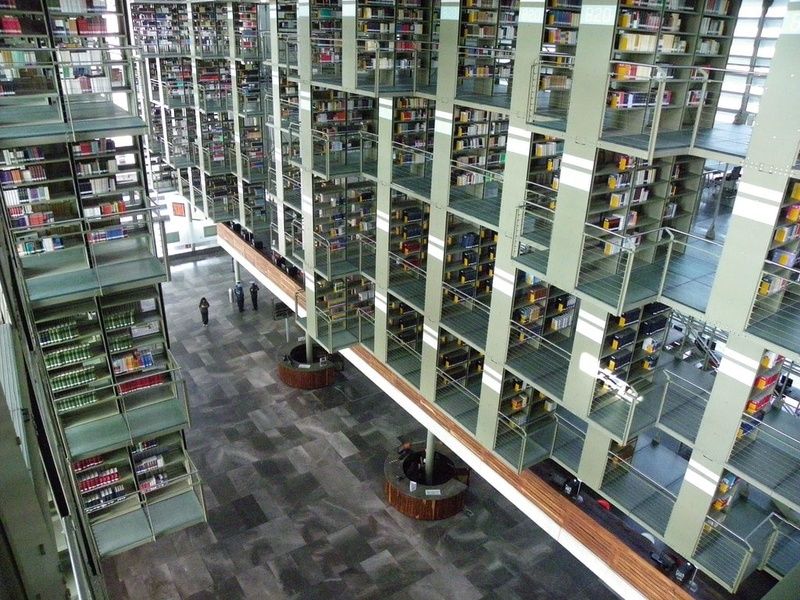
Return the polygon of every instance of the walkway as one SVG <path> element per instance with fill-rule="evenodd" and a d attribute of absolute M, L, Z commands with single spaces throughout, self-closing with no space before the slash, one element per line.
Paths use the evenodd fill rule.
<path fill-rule="evenodd" d="M 107 583 L 113 600 L 138 599 L 323 599 L 528 600 L 604 600 L 616 597 L 589 571 L 478 476 L 473 475 L 465 513 L 442 523 L 412 522 L 383 502 L 382 465 L 385 455 L 406 439 L 423 440 L 425 432 L 399 407 L 352 367 L 333 388 L 312 392 L 291 391 L 274 379 L 274 361 L 284 341 L 283 324 L 271 321 L 269 294 L 262 290 L 259 312 L 237 313 L 226 297 L 232 279 L 231 260 L 226 256 L 173 265 L 173 282 L 163 285 L 173 349 L 189 385 L 192 426 L 186 435 L 191 455 L 204 481 L 209 521 L 103 562 Z M 202 294 L 211 302 L 209 328 L 201 327 L 197 305 Z M 301 333 L 292 325 L 293 337 Z"/>

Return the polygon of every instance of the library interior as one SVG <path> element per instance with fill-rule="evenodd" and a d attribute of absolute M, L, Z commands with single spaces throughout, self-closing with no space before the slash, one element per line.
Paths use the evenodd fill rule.
<path fill-rule="evenodd" d="M 406 598 L 795 600 L 800 579 L 800 59 L 800 0 L 344 0 L 0 0 L 0 544 L 0 599 Z"/>

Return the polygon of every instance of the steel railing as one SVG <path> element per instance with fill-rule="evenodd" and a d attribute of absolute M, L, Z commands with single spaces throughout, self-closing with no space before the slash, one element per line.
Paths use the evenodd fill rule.
<path fill-rule="evenodd" d="M 586 223 L 583 238 L 580 267 L 576 285 L 578 289 L 611 306 L 613 314 L 622 314 L 627 304 L 655 300 L 663 288 L 672 247 L 673 234 L 668 230 L 657 229 L 631 235 L 627 235 Z"/>
<path fill-rule="evenodd" d="M 430 200 L 432 181 L 433 159 L 433 153 L 424 148 L 414 147 L 397 142 L 392 143 L 392 184 L 402 187 L 426 200 Z"/>
<path fill-rule="evenodd" d="M 423 310 L 425 305 L 426 279 L 427 273 L 423 268 L 407 260 L 402 256 L 390 251 L 388 255 L 389 261 L 389 277 L 388 286 L 391 291 L 399 296 L 410 304 Z"/>
<path fill-rule="evenodd" d="M 794 504 L 800 504 L 800 484 L 795 476 L 800 467 L 800 439 L 763 422 L 763 414 L 754 406 L 752 414 L 743 413 L 739 429 L 727 462 L 731 468 L 746 475 L 747 479 L 755 483 L 760 483 L 762 487 Z M 771 394 L 761 406 L 765 409 L 769 409 Z"/>
<path fill-rule="evenodd" d="M 341 84 L 342 72 L 342 39 L 333 38 L 311 37 L 312 75 L 312 80 L 328 83 L 336 83 Z"/>
<path fill-rule="evenodd" d="M 698 386 L 692 382 L 668 370 L 663 372 L 666 379 L 661 396 L 661 402 L 658 414 L 658 422 L 660 427 L 678 439 L 690 445 L 694 444 L 701 420 L 709 399 L 710 391 Z"/>
<path fill-rule="evenodd" d="M 420 384 L 420 376 L 422 360 L 421 349 L 421 338 L 418 331 L 414 330 L 414 346 L 409 342 L 387 328 L 387 365 L 410 383 L 418 388 Z"/>
<path fill-rule="evenodd" d="M 563 130 L 566 125 L 567 114 L 569 110 L 575 57 L 569 54 L 549 53 L 542 53 L 537 61 L 532 65 L 527 122 L 531 124 L 542 124 Z"/>
<path fill-rule="evenodd" d="M 500 204 L 504 177 L 502 172 L 497 172 L 473 165 L 465 165 L 456 161 L 452 161 L 451 168 L 450 203 L 451 208 L 465 213 L 472 217 L 481 219 L 496 227 L 499 225 Z"/>
<path fill-rule="evenodd" d="M 402 40 L 390 41 L 367 39 L 357 39 L 357 88 L 375 93 L 376 97 L 382 93 L 405 91 L 412 93 L 418 92 L 435 94 L 436 80 L 438 69 L 438 43 Z"/>
<path fill-rule="evenodd" d="M 800 339 L 794 334 L 800 309 L 800 270 L 794 267 L 795 262 L 793 252 L 781 252 L 781 254 L 771 254 L 775 258 L 786 264 L 766 260 L 758 287 L 754 293 L 746 331 L 762 339 L 786 348 L 794 352 L 800 351 Z"/>
<path fill-rule="evenodd" d="M 698 147 L 699 133 L 714 126 L 724 82 L 751 77 L 764 78 L 765 72 L 740 69 L 719 69 L 706 66 L 658 65 L 637 63 L 628 61 L 612 61 L 612 67 L 607 77 L 608 99 L 604 110 L 600 134 L 601 139 L 633 146 L 644 153 L 645 158 L 652 160 L 661 142 L 669 142 L 671 149 L 678 143 L 689 151 Z M 744 155 L 748 141 L 743 139 L 721 150 L 737 155 Z M 639 135 L 635 140 L 630 137 Z"/>
<path fill-rule="evenodd" d="M 470 432 L 474 433 L 477 426 L 477 417 L 480 401 L 479 395 L 471 390 L 463 383 L 447 374 L 447 373 L 437 366 L 437 375 L 436 404 L 440 407 Z M 461 377 L 464 382 L 469 380 Z"/>
<path fill-rule="evenodd" d="M 557 425 L 555 418 L 552 414 L 546 413 L 530 416 L 525 410 L 509 415 L 499 411 L 494 448 L 494 451 L 504 459 L 519 472 L 549 457 L 552 451 Z"/>
<path fill-rule="evenodd" d="M 677 496 L 671 492 L 664 486 L 633 466 L 631 462 L 627 461 L 613 452 L 609 452 L 609 457 L 601 486 L 599 491 L 609 498 L 613 503 L 622 508 L 633 518 L 660 535 L 664 534 Z"/>
<path fill-rule="evenodd" d="M 515 54 L 514 50 L 473 46 L 462 46 L 457 49 L 458 57 L 458 75 L 456 93 L 457 98 L 467 100 L 474 100 L 508 108 L 510 104 Z"/>
<path fill-rule="evenodd" d="M 582 450 L 585 438 L 585 432 L 575 425 L 562 417 L 556 412 L 557 426 L 550 457 L 575 474 L 578 470 Z"/>
<path fill-rule="evenodd" d="M 512 256 L 525 265 L 546 276 L 555 212 L 549 205 L 551 197 L 542 192 L 530 190 L 531 183 L 529 182 L 528 196 L 524 204 L 516 208 L 515 227 L 512 248 Z"/>
<path fill-rule="evenodd" d="M 527 380 L 535 387 L 559 402 L 563 397 L 571 355 L 573 317 L 564 329 L 568 337 L 559 345 L 545 338 L 542 333 L 513 321 L 510 322 L 510 337 L 507 354 L 507 365 Z"/>
<path fill-rule="evenodd" d="M 646 390 L 641 391 L 602 365 L 598 369 L 598 376 L 594 396 L 588 417 L 595 423 L 602 427 L 623 445 L 635 435 L 656 423 L 660 404 L 660 397 Z M 641 388 L 649 388 L 645 383 Z"/>

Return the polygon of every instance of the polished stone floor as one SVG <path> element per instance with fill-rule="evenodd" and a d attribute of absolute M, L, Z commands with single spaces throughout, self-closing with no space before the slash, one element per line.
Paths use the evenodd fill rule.
<path fill-rule="evenodd" d="M 274 378 L 274 364 L 285 342 L 283 323 L 272 322 L 269 294 L 262 290 L 259 311 L 238 312 L 226 296 L 233 277 L 230 258 L 221 256 L 173 265 L 171 282 L 163 286 L 173 350 L 188 383 L 192 428 L 187 434 L 190 453 L 204 482 L 209 521 L 104 561 L 104 572 L 112 599 L 272 599 L 293 598 L 469 600 L 490 599 L 608 599 L 616 597 L 590 572 L 474 473 L 467 501 L 468 511 L 445 522 L 429 523 L 412 521 L 385 505 L 382 490 L 382 460 L 404 440 L 424 440 L 424 431 L 399 407 L 352 367 L 346 368 L 342 379 L 331 388 L 307 393 L 287 388 Z M 203 329 L 197 305 L 202 295 L 210 301 L 210 326 Z M 293 338 L 301 333 L 292 325 Z"/>

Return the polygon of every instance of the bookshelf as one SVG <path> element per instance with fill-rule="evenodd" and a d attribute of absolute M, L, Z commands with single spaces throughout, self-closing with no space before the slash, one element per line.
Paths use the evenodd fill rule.
<path fill-rule="evenodd" d="M 431 39 L 432 13 L 430 0 L 402 0 L 397 3 L 380 0 L 368 0 L 359 3 L 356 22 L 358 54 L 357 61 L 358 87 L 374 91 L 410 91 L 415 89 L 415 84 L 427 81 L 431 64 L 427 49 Z"/>
<path fill-rule="evenodd" d="M 426 289 L 427 243 L 429 212 L 429 206 L 422 201 L 397 191 L 392 191 L 390 202 L 389 259 L 389 290 L 404 301 L 420 311 L 424 311 Z"/>
<path fill-rule="evenodd" d="M 505 164 L 505 151 L 507 142 L 508 122 L 508 116 L 497 112 L 463 107 L 456 107 L 454 114 L 453 147 L 453 160 L 461 165 L 470 166 L 477 166 L 489 171 L 502 171 Z"/>
<path fill-rule="evenodd" d="M 388 297 L 387 328 L 387 364 L 411 384 L 419 389 L 422 354 L 422 332 L 424 319 L 423 314 L 390 293 Z"/>
<path fill-rule="evenodd" d="M 437 353 L 437 377 L 435 397 L 435 403 L 467 430 L 474 433 L 477 426 L 477 417 L 485 354 L 446 329 L 440 329 Z"/>
<path fill-rule="evenodd" d="M 318 338 L 328 350 L 347 346 L 358 341 L 359 318 L 358 314 L 360 310 L 374 315 L 374 284 L 357 273 L 328 281 L 318 276 L 315 288 L 315 305 L 317 309 L 317 320 Z"/>
<path fill-rule="evenodd" d="M 312 89 L 312 122 L 315 171 L 325 177 L 360 173 L 362 160 L 362 141 L 365 148 L 373 145 L 369 139 L 363 140 L 361 133 L 374 133 L 376 126 L 376 112 L 374 106 L 374 98 L 315 86 Z"/>
<path fill-rule="evenodd" d="M 582 0 L 548 0 L 538 62 L 535 79 L 537 87 L 534 99 L 533 114 L 547 118 L 547 125 L 560 130 L 564 129 L 567 111 L 569 107 L 572 84 L 572 71 L 574 67 L 582 4 Z"/>
<path fill-rule="evenodd" d="M 188 13 L 188 5 L 184 3 L 156 3 L 134 2 L 131 9 L 132 35 L 142 46 L 145 54 L 161 57 L 172 55 L 190 55 L 190 33 Z"/>
<path fill-rule="evenodd" d="M 691 129 L 699 117 L 700 127 L 713 127 L 714 116 L 732 38 L 738 2 L 701 0 L 695 3 L 678 0 L 656 5 L 635 0 L 619 4 L 617 16 L 617 38 L 612 54 L 612 73 L 605 127 L 617 131 L 639 131 L 652 126 L 656 107 L 659 102 L 658 85 L 662 83 L 664 91 L 661 101 L 660 131 Z M 706 97 L 701 101 L 704 80 L 710 81 Z"/>
<path fill-rule="evenodd" d="M 228 11 L 232 9 L 228 3 L 203 2 L 191 3 L 192 17 L 192 34 L 194 55 L 199 58 L 224 58 L 228 56 L 230 42 L 227 29 L 228 19 Z"/>
<path fill-rule="evenodd" d="M 498 454 L 516 469 L 520 470 L 536 463 L 549 455 L 554 439 L 556 429 L 555 415 L 556 403 L 546 395 L 525 383 L 522 379 L 505 370 L 501 391 L 494 450 Z"/>
<path fill-rule="evenodd" d="M 666 338 L 672 309 L 664 304 L 654 302 L 616 316 L 610 315 L 607 321 L 600 358 L 600 369 L 589 417 L 621 440 L 627 435 L 629 439 L 637 434 L 641 428 L 648 425 L 645 421 L 657 413 L 653 406 L 656 399 L 648 392 L 652 390 L 658 361 Z M 641 411 L 640 419 L 632 419 L 632 411 Z"/>
<path fill-rule="evenodd" d="M 297 4 L 296 0 L 285 0 L 277 2 L 277 31 L 279 52 L 278 63 L 286 69 L 287 76 L 297 76 L 297 70 L 298 59 L 297 50 Z"/>
<path fill-rule="evenodd" d="M 342 12 L 341 0 L 311 0 L 309 4 L 310 14 L 311 49 L 312 79 L 319 82 L 333 83 L 341 85 L 342 79 Z"/>
<path fill-rule="evenodd" d="M 347 272 L 359 270 L 361 256 L 358 238 L 363 235 L 373 238 L 375 229 L 375 211 L 374 207 L 376 188 L 374 183 L 353 177 L 333 180 L 326 180 L 315 178 L 313 199 L 314 221 L 314 241 L 317 271 L 327 278 L 340 276 Z"/>
<path fill-rule="evenodd" d="M 467 0 L 462 4 L 460 22 L 458 80 L 456 98 L 508 109 L 510 105 L 517 23 L 519 12 L 519 0 Z"/>
<path fill-rule="evenodd" d="M 523 379 L 544 396 L 558 400 L 563 397 L 579 302 L 577 298 L 529 272 L 517 269 L 516 273 L 513 301 L 510 319 L 509 342 L 506 362 L 508 368 L 515 376 Z"/>
<path fill-rule="evenodd" d="M 550 209 L 555 209 L 555 199 L 559 186 L 561 161 L 564 150 L 564 139 L 555 136 L 534 133 L 532 138 L 528 176 L 529 188 L 535 190 L 538 194 L 542 194 L 548 198 L 546 204 Z"/>
<path fill-rule="evenodd" d="M 486 343 L 492 287 L 498 235 L 495 230 L 475 225 L 454 215 L 449 215 L 444 258 L 442 324 L 461 336 L 478 348 L 484 348 Z"/>

